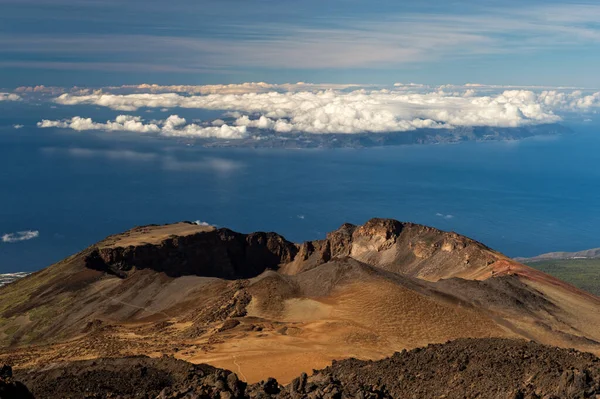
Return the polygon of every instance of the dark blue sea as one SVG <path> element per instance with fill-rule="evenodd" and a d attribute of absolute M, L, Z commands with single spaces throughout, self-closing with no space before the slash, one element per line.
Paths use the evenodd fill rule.
<path fill-rule="evenodd" d="M 108 235 L 139 225 L 187 220 L 198 220 L 244 232 L 276 231 L 295 241 L 321 238 L 344 222 L 361 223 L 373 217 L 385 217 L 425 224 L 467 235 L 511 256 L 529 256 L 556 250 L 574 251 L 600 246 L 600 130 L 597 124 L 568 122 L 575 134 L 558 137 L 533 138 L 517 142 L 466 143 L 451 145 L 420 145 L 366 149 L 300 150 L 205 149 L 180 140 L 154 137 L 136 134 L 75 132 L 36 128 L 34 123 L 44 117 L 58 118 L 81 114 L 76 111 L 17 105 L 3 105 L 0 110 L 0 235 L 26 230 L 39 231 L 38 238 L 10 243 L 0 242 L 0 273 L 37 270 L 78 251 Z M 14 124 L 24 124 L 22 129 L 13 128 Z"/>

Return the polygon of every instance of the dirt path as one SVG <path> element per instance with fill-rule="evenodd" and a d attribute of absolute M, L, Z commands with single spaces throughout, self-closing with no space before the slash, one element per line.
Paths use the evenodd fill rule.
<path fill-rule="evenodd" d="M 240 365 L 237 360 L 237 357 L 234 353 L 233 355 L 233 362 L 236 366 L 238 370 L 238 374 L 241 378 L 242 380 L 247 381 L 247 378 L 243 372 Z"/>

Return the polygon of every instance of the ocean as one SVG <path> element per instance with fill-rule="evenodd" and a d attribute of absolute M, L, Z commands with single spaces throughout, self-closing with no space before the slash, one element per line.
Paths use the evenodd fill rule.
<path fill-rule="evenodd" d="M 569 123 L 575 134 L 556 137 L 543 137 L 511 142 L 471 142 L 449 145 L 417 145 L 362 149 L 294 150 L 206 149 L 184 141 L 135 134 L 77 132 L 35 128 L 41 114 L 31 115 L 16 105 L 4 106 L 0 121 L 0 235 L 26 231 L 37 231 L 38 235 L 28 240 L 0 243 L 0 273 L 34 271 L 47 266 L 106 237 L 138 225 L 198 220 L 244 232 L 275 231 L 294 241 L 318 239 L 346 222 L 360 224 L 375 216 L 425 224 L 466 235 L 510 256 L 531 256 L 550 251 L 575 251 L 600 246 L 600 127 L 591 123 Z M 14 129 L 13 124 L 24 124 L 24 128 Z"/>

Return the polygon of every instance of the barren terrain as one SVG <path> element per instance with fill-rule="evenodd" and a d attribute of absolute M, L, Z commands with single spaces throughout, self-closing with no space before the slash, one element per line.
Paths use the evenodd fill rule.
<path fill-rule="evenodd" d="M 514 261 L 468 238 L 423 226 L 375 218 L 362 226 L 345 225 L 322 240 L 295 244 L 274 233 L 242 234 L 188 223 L 138 228 L 109 238 L 50 267 L 0 289 L 0 363 L 12 364 L 16 370 L 71 361 L 139 355 L 160 357 L 164 355 L 232 370 L 250 384 L 272 376 L 285 385 L 301 373 L 328 366 L 333 361 L 352 357 L 365 360 L 379 360 L 399 351 L 460 338 L 522 338 L 561 347 L 573 347 L 600 355 L 600 299 L 559 280 Z"/>
<path fill-rule="evenodd" d="M 11 370 L 5 368 L 0 376 L 0 396 L 4 398 L 30 399 L 83 398 L 106 399 L 110 398 L 133 399 L 160 398 L 278 398 L 282 399 L 319 398 L 394 398 L 398 399 L 429 398 L 461 399 L 468 398 L 495 399 L 534 398 L 564 399 L 596 398 L 600 393 L 600 358 L 573 350 L 544 346 L 533 342 L 495 338 L 491 339 L 464 339 L 400 352 L 379 361 L 344 360 L 310 374 L 298 374 L 288 385 L 271 378 L 252 384 L 246 384 L 233 372 L 204 365 L 195 365 L 169 357 L 154 358 L 134 357 L 75 362 L 64 364 L 49 364 L 25 370 L 18 370 L 12 375 Z"/>

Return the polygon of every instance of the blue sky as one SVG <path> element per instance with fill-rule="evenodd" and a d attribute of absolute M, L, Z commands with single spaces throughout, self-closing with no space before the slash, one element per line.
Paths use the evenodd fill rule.
<path fill-rule="evenodd" d="M 405 1 L 309 0 L 295 2 L 276 0 L 169 0 L 0 0 L 0 87 L 11 88 L 23 85 L 78 85 L 93 86 L 150 82 L 162 84 L 201 84 L 264 81 L 278 83 L 299 81 L 389 84 L 395 82 L 421 82 L 433 84 L 472 82 L 498 84 L 600 87 L 600 77 L 597 73 L 600 59 L 600 5 L 596 2 L 520 1 L 422 1 L 418 3 Z"/>

